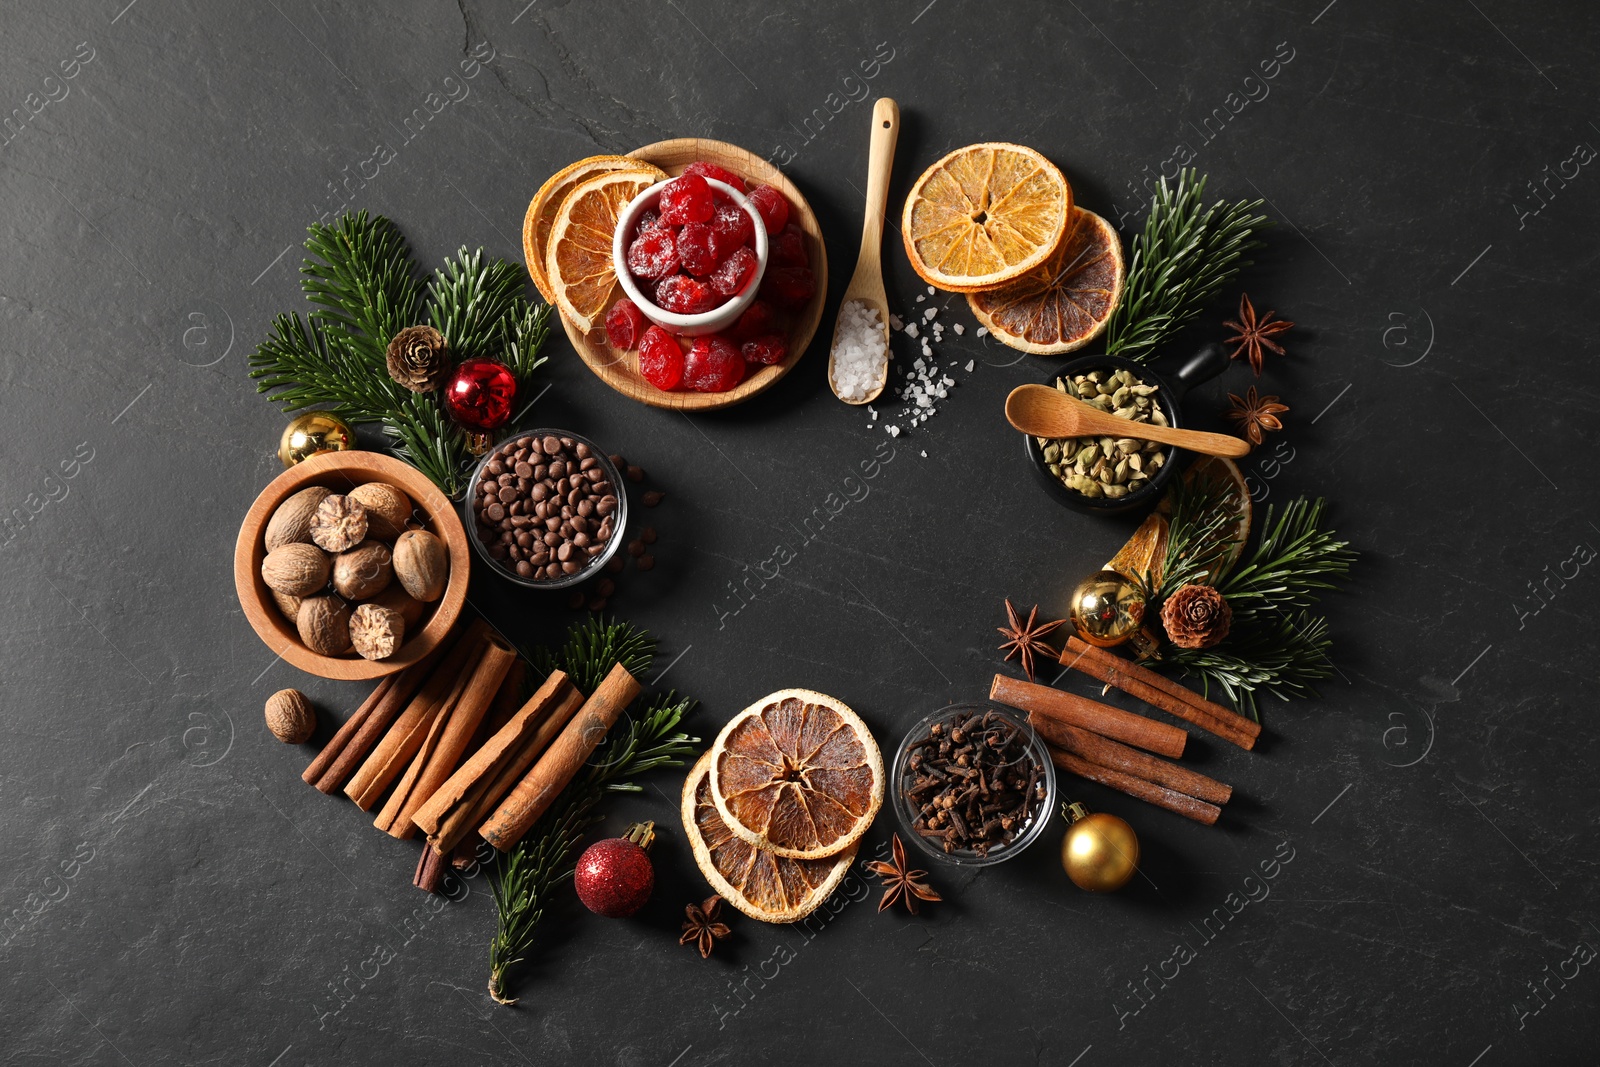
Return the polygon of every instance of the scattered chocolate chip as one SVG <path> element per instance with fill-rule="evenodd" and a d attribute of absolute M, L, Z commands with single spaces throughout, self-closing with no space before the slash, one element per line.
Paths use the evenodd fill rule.
<path fill-rule="evenodd" d="M 608 598 L 615 592 L 615 582 L 608 578 L 600 581 L 596 588 L 597 595 L 603 598 Z"/>
<path fill-rule="evenodd" d="M 638 483 L 643 480 L 645 473 L 642 468 L 636 465 L 627 466 L 625 473 L 630 482 Z"/>
<path fill-rule="evenodd" d="M 611 573 L 620 573 L 625 567 L 625 560 L 619 556 L 615 556 L 607 562 L 605 569 Z"/>
<path fill-rule="evenodd" d="M 646 550 L 644 542 L 638 539 L 630 541 L 627 545 L 627 550 L 630 555 L 636 558 L 643 556 Z"/>
<path fill-rule="evenodd" d="M 588 611 L 597 613 L 604 610 L 608 601 L 603 597 L 596 597 L 588 602 Z"/>
<path fill-rule="evenodd" d="M 655 543 L 657 539 L 657 532 L 653 527 L 647 526 L 640 532 L 640 538 L 647 546 Z"/>
<path fill-rule="evenodd" d="M 637 559 L 637 568 L 642 571 L 648 571 L 654 568 L 656 558 L 652 555 L 646 554 Z"/>
<path fill-rule="evenodd" d="M 666 494 L 660 491 L 653 490 L 642 493 L 642 501 L 645 507 L 655 507 L 665 498 Z"/>

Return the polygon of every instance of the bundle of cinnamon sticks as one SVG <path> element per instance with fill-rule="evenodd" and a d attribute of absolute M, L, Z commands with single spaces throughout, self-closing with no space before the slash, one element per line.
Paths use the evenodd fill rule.
<path fill-rule="evenodd" d="M 302 778 L 324 793 L 342 791 L 364 811 L 379 808 L 374 825 L 401 840 L 421 830 L 428 839 L 413 882 L 421 888 L 438 891 L 451 855 L 481 837 L 503 852 L 514 847 L 568 785 L 641 687 L 621 664 L 586 698 L 563 671 L 553 671 L 526 702 L 521 699 L 525 669 L 515 650 L 480 619 L 467 626 L 426 659 L 383 680 L 305 771 Z"/>
<path fill-rule="evenodd" d="M 1045 742 L 1057 767 L 1207 825 L 1214 824 L 1232 795 L 1231 787 L 1159 756 L 1178 758 L 1188 737 L 1181 729 L 1083 697 L 1045 686 L 996 674 L 989 698 L 1025 711 L 1032 726 Z"/>

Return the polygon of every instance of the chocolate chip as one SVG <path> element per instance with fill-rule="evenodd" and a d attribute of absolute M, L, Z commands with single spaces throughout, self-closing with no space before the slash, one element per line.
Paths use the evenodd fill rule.
<path fill-rule="evenodd" d="M 608 601 L 603 597 L 597 597 L 589 601 L 588 606 L 588 611 L 597 613 L 604 610 Z"/>
<path fill-rule="evenodd" d="M 636 565 L 639 570 L 644 571 L 652 570 L 655 564 L 655 556 L 647 554 L 639 558 Z"/>
<path fill-rule="evenodd" d="M 646 550 L 644 543 L 640 540 L 636 539 L 629 542 L 626 547 L 629 555 L 637 558 L 643 556 Z"/>
<path fill-rule="evenodd" d="M 600 581 L 596 587 L 596 591 L 599 596 L 603 598 L 608 598 L 615 592 L 615 582 L 608 578 Z"/>
<path fill-rule="evenodd" d="M 642 501 L 645 507 L 655 507 L 665 498 L 666 494 L 660 491 L 651 490 L 647 491 L 642 494 Z"/>
<path fill-rule="evenodd" d="M 642 529 L 640 535 L 640 539 L 644 544 L 649 545 L 656 543 L 657 537 L 657 532 L 654 527 L 647 526 Z"/>
<path fill-rule="evenodd" d="M 630 482 L 638 483 L 642 481 L 645 473 L 640 466 L 627 466 L 625 473 Z"/>

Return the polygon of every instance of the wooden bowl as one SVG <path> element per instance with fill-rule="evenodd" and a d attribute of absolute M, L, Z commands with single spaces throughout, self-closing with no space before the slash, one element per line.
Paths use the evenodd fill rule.
<path fill-rule="evenodd" d="M 734 389 L 719 393 L 659 390 L 638 374 L 638 351 L 621 353 L 609 347 L 602 327 L 586 335 L 561 316 L 563 328 L 580 357 L 603 382 L 622 394 L 647 405 L 678 411 L 702 411 L 730 407 L 765 391 L 787 374 L 805 353 L 821 322 L 829 284 L 826 256 L 818 219 L 804 197 L 782 172 L 762 158 L 742 148 L 719 141 L 696 138 L 680 138 L 647 145 L 628 153 L 676 176 L 697 159 L 712 162 L 744 178 L 775 187 L 785 195 L 791 207 L 790 218 L 806 235 L 811 267 L 816 279 L 816 292 L 807 306 L 794 315 L 789 335 L 789 353 L 780 364 L 756 368 Z"/>
<path fill-rule="evenodd" d="M 295 667 L 319 677 L 341 680 L 374 679 L 394 673 L 429 654 L 455 625 L 465 602 L 471 566 L 470 550 L 465 530 L 450 500 L 418 469 L 389 456 L 367 451 L 344 451 L 312 457 L 285 471 L 265 487 L 246 513 L 236 541 L 234 571 L 237 594 L 247 619 L 266 645 Z M 265 554 L 264 533 L 271 516 L 288 497 L 309 486 L 320 485 L 340 494 L 372 480 L 388 483 L 404 491 L 427 517 L 427 525 L 446 545 L 450 568 L 447 586 L 421 631 L 409 637 L 396 653 L 385 660 L 367 660 L 352 652 L 339 656 L 324 656 L 310 650 L 301 642 L 297 629 L 281 614 L 260 574 Z"/>

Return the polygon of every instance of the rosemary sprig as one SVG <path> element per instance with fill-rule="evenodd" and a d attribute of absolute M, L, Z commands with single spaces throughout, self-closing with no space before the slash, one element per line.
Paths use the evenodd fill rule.
<path fill-rule="evenodd" d="M 572 783 L 516 847 L 500 860 L 492 882 L 498 927 L 490 946 L 489 993 L 500 1004 L 516 1003 L 507 994 L 506 981 L 509 970 L 524 959 L 531 947 L 551 892 L 573 874 L 573 854 L 586 829 L 601 819 L 595 808 L 609 792 L 641 790 L 633 778 L 662 766 L 681 766 L 699 740 L 677 729 L 695 703 L 672 692 L 651 697 L 638 717 L 619 725 L 591 759 L 586 771 Z M 645 632 L 628 624 L 595 620 L 574 626 L 565 645 L 554 653 L 542 650 L 533 659 L 541 672 L 561 668 L 587 693 L 619 662 L 636 674 L 648 669 L 655 643 Z"/>
<path fill-rule="evenodd" d="M 305 246 L 309 256 L 301 269 L 303 292 L 315 308 L 306 318 L 283 314 L 274 319 L 273 331 L 250 358 L 250 375 L 287 413 L 320 406 L 352 424 L 379 424 L 395 454 L 415 465 L 452 498 L 461 495 L 472 460 L 469 435 L 448 418 L 433 395 L 411 393 L 389 380 L 384 359 L 388 342 L 401 328 L 427 321 L 445 335 L 457 359 L 492 356 L 503 360 L 517 378 L 520 392 L 531 398 L 532 374 L 544 361 L 539 353 L 549 333 L 549 307 L 526 300 L 524 272 L 502 260 L 485 261 L 482 250 L 470 254 L 464 247 L 423 285 L 403 236 L 389 219 L 362 212 L 310 227 Z M 531 399 L 512 418 L 513 427 L 527 414 Z"/>
<path fill-rule="evenodd" d="M 1162 176 L 1142 232 L 1135 236 L 1122 298 L 1105 328 L 1106 352 L 1142 361 L 1199 313 L 1250 260 L 1245 256 L 1263 244 L 1257 233 L 1269 224 L 1267 217 L 1254 213 L 1263 201 L 1214 202 L 1208 209 L 1201 202 L 1207 179 L 1188 168 L 1181 170 L 1173 186 Z"/>

